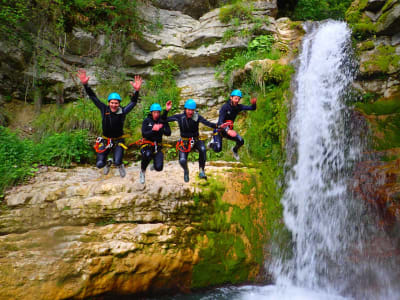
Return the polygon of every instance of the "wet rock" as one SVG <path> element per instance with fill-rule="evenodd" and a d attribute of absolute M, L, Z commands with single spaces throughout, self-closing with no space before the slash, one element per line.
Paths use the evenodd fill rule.
<path fill-rule="evenodd" d="M 400 32 L 400 3 L 398 3 L 393 5 L 390 9 L 382 14 L 378 20 L 377 25 L 377 34 L 382 35 L 394 35 Z"/>

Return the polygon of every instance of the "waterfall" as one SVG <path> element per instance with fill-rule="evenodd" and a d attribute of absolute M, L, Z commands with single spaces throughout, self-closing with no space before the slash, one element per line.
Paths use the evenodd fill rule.
<path fill-rule="evenodd" d="M 400 279 L 399 263 L 394 256 L 384 254 L 394 248 L 383 230 L 378 227 L 373 215 L 362 200 L 356 198 L 353 183 L 353 175 L 356 164 L 364 159 L 364 139 L 366 128 L 364 123 L 356 115 L 348 104 L 351 86 L 356 68 L 352 61 L 351 33 L 345 22 L 327 21 L 321 23 L 311 23 L 307 25 L 294 84 L 294 95 L 291 109 L 287 148 L 287 174 L 285 182 L 285 191 L 282 201 L 284 208 L 284 222 L 292 237 L 293 253 L 289 257 L 284 253 L 279 253 L 268 266 L 276 281 L 275 285 L 257 286 L 227 287 L 220 288 L 207 295 L 182 299 L 265 300 L 391 300 L 400 299 Z"/>
<path fill-rule="evenodd" d="M 289 169 L 286 180 L 287 187 L 282 201 L 284 208 L 284 221 L 291 233 L 294 247 L 292 258 L 279 261 L 272 268 L 278 285 L 292 285 L 333 295 L 340 295 L 357 299 L 397 299 L 391 290 L 390 270 L 383 271 L 381 262 L 366 255 L 365 246 L 372 241 L 377 232 L 370 226 L 371 218 L 366 213 L 362 202 L 354 198 L 351 186 L 352 167 L 361 158 L 363 146 L 359 129 L 352 119 L 352 112 L 345 103 L 348 89 L 353 79 L 355 66 L 351 61 L 351 32 L 344 22 L 328 21 L 318 24 L 309 24 L 302 46 L 296 78 L 293 104 L 289 127 L 289 140 L 287 148 Z"/>

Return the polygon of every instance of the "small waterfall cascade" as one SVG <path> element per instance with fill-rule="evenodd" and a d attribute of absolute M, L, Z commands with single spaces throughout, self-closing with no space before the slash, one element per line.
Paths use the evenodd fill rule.
<path fill-rule="evenodd" d="M 352 112 L 345 103 L 349 88 L 354 76 L 355 66 L 351 59 L 351 32 L 345 22 L 327 21 L 326 22 L 309 24 L 300 55 L 292 110 L 289 123 L 288 162 L 287 186 L 283 199 L 285 224 L 292 234 L 292 239 L 294 247 L 292 256 L 288 259 L 279 261 L 272 267 L 278 285 L 286 286 L 291 285 L 329 294 L 335 297 L 350 297 L 350 299 L 400 299 L 393 296 L 392 283 L 388 268 L 383 272 L 382 263 L 368 256 L 364 246 L 369 244 L 377 233 L 371 224 L 371 219 L 366 215 L 364 204 L 353 196 L 351 182 L 353 166 L 362 157 L 363 145 L 359 129 L 352 119 Z"/>

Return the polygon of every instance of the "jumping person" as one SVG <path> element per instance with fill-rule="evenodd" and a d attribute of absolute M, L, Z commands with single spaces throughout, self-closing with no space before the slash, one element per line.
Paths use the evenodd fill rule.
<path fill-rule="evenodd" d="M 256 110 L 256 105 L 257 99 L 252 97 L 251 102 L 252 106 L 248 106 L 240 104 L 239 103 L 242 97 L 242 92 L 239 90 L 234 90 L 231 94 L 229 99 L 221 108 L 219 112 L 218 126 L 218 130 L 214 130 L 213 141 L 208 144 L 215 152 L 221 152 L 222 148 L 222 138 L 224 137 L 228 139 L 236 142 L 236 144 L 231 150 L 235 159 L 238 160 L 240 159 L 238 153 L 239 148 L 244 144 L 244 140 L 233 128 L 234 121 L 239 112 L 249 110 Z"/>
<path fill-rule="evenodd" d="M 153 159 L 153 166 L 156 171 L 162 171 L 163 167 L 163 163 L 164 157 L 162 150 L 162 135 L 171 136 L 171 130 L 169 125 L 166 121 L 167 113 L 172 107 L 172 102 L 168 101 L 166 104 L 166 109 L 161 117 L 161 107 L 159 103 L 153 103 L 150 107 L 150 113 L 147 118 L 143 120 L 142 127 L 142 138 L 141 142 L 142 144 L 141 153 L 142 157 L 141 160 L 140 183 L 143 184 L 145 183 L 145 175 L 146 169 L 151 160 Z"/>
<path fill-rule="evenodd" d="M 102 120 L 102 132 L 103 136 L 97 139 L 95 148 L 97 153 L 97 160 L 96 165 L 99 169 L 104 167 L 104 176 L 109 173 L 112 162 L 111 159 L 107 161 L 107 157 L 113 149 L 113 157 L 114 165 L 119 168 L 120 177 L 125 177 L 126 173 L 123 162 L 124 147 L 126 150 L 123 128 L 126 115 L 134 108 L 137 103 L 140 88 L 142 84 L 142 78 L 139 76 L 135 76 L 135 81 L 130 83 L 135 91 L 131 98 L 131 102 L 125 107 L 120 106 L 121 96 L 117 93 L 114 92 L 108 95 L 108 106 L 99 100 L 94 92 L 88 84 L 89 78 L 84 69 L 79 70 L 77 75 L 84 86 L 86 92 L 91 100 L 97 106 L 101 112 Z"/>
<path fill-rule="evenodd" d="M 203 179 L 207 179 L 207 177 L 204 170 L 206 161 L 206 148 L 204 142 L 199 137 L 199 122 L 200 122 L 207 126 L 216 129 L 217 125 L 207 120 L 196 112 L 196 102 L 192 99 L 188 99 L 184 105 L 184 112 L 180 114 L 177 114 L 167 118 L 167 122 L 176 121 L 179 125 L 181 138 L 178 142 L 177 146 L 177 150 L 179 153 L 179 162 L 184 171 L 184 181 L 189 182 L 189 172 L 187 164 L 187 159 L 188 155 L 193 149 L 197 149 L 199 153 L 199 177 Z"/>

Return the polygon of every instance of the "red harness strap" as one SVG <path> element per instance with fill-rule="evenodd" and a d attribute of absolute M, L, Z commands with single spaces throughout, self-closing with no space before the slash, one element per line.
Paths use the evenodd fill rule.
<path fill-rule="evenodd" d="M 177 142 L 176 146 L 176 150 L 177 152 L 179 151 L 184 152 L 186 153 L 191 151 L 192 147 L 194 144 L 194 139 L 192 138 L 188 138 L 188 144 L 187 148 L 185 148 L 185 144 L 183 140 L 181 139 Z"/>
<path fill-rule="evenodd" d="M 99 137 L 96 140 L 96 142 L 94 148 L 97 153 L 102 153 L 106 151 L 107 149 L 112 148 L 113 144 L 111 138 L 103 139 L 105 138 Z M 107 144 L 106 144 L 104 149 L 100 149 L 101 145 L 103 144 L 103 140 L 107 140 Z"/>
<path fill-rule="evenodd" d="M 155 146 L 156 143 L 145 139 L 143 138 L 141 139 L 140 139 L 135 142 L 130 144 L 129 146 L 137 145 L 141 146 L 142 145 L 148 145 Z"/>
<path fill-rule="evenodd" d="M 230 120 L 226 120 L 226 122 L 222 124 L 221 124 L 220 128 L 219 132 L 220 131 L 228 127 L 229 127 L 230 130 L 232 130 L 234 125 L 233 121 Z"/>

